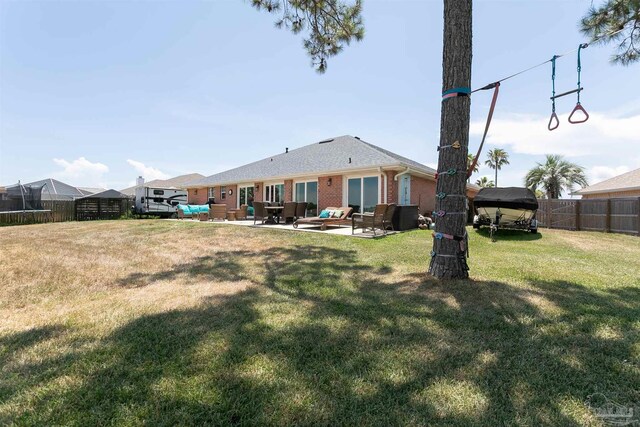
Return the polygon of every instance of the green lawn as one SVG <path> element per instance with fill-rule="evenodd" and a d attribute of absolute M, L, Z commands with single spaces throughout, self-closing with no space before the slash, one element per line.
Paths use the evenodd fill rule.
<path fill-rule="evenodd" d="M 586 403 L 597 392 L 622 405 L 640 407 L 640 238 L 613 234 L 542 230 L 540 235 L 501 231 L 497 242 L 492 244 L 487 234 L 470 229 L 470 282 L 437 282 L 426 277 L 432 233 L 418 230 L 375 240 L 186 222 L 145 220 L 50 224 L 4 228 L 0 232 L 0 424 L 35 425 L 480 425 L 602 425 Z"/>

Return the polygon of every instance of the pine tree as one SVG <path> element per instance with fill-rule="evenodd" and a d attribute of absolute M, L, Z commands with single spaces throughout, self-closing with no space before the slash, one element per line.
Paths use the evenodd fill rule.
<path fill-rule="evenodd" d="M 456 174 L 438 179 L 436 193 L 441 196 L 436 198 L 436 210 L 442 210 L 451 214 L 446 214 L 436 222 L 436 232 L 453 236 L 461 241 L 444 238 L 434 239 L 432 257 L 429 271 L 432 276 L 441 279 L 468 279 L 468 268 L 465 256 L 466 214 L 452 214 L 457 212 L 467 212 L 466 187 L 466 176 L 468 153 L 470 114 L 470 96 L 458 96 L 442 100 L 441 109 L 440 146 L 450 145 L 457 140 L 461 144 L 462 149 L 443 149 L 439 151 L 438 171 L 456 170 Z M 442 92 L 455 88 L 470 88 L 471 78 L 472 43 L 472 0 L 444 0 L 443 69 Z"/>
<path fill-rule="evenodd" d="M 612 57 L 612 62 L 627 65 L 640 60 L 640 0 L 607 0 L 599 7 L 591 7 L 580 23 L 581 31 L 593 40 L 603 44 L 617 43 L 617 51 Z"/>
<path fill-rule="evenodd" d="M 362 19 L 362 0 L 356 0 L 352 5 L 340 0 L 252 0 L 252 5 L 259 10 L 280 14 L 280 18 L 275 22 L 276 28 L 286 28 L 297 34 L 303 31 L 308 31 L 308 35 L 304 40 L 304 46 L 311 58 L 312 64 L 320 74 L 326 71 L 328 58 L 336 55 L 353 40 L 358 41 L 362 40 L 364 36 L 364 27 Z"/>

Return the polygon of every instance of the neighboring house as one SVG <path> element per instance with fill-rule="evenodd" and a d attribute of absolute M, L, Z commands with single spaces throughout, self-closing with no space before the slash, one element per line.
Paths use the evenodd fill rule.
<path fill-rule="evenodd" d="M 43 186 L 41 194 L 41 200 L 72 200 L 92 194 L 95 192 L 104 191 L 104 189 L 96 188 L 76 187 L 51 178 L 41 180 L 27 183 L 22 183 L 22 185 L 29 186 Z M 8 186 L 10 187 L 18 186 L 16 185 Z"/>
<path fill-rule="evenodd" d="M 204 178 L 205 176 L 201 174 L 197 173 L 191 173 L 164 180 L 154 180 L 144 183 L 144 187 L 161 188 L 177 188 L 181 189 L 186 188 L 185 184 Z M 135 192 L 136 186 L 132 186 L 119 191 L 129 196 L 135 196 Z"/>
<path fill-rule="evenodd" d="M 584 188 L 573 193 L 575 195 L 581 195 L 583 199 L 610 198 L 619 198 L 640 197 L 640 168 L 639 168 Z"/>
<path fill-rule="evenodd" d="M 296 149 L 278 154 L 265 159 L 219 173 L 187 184 L 189 203 L 201 204 L 212 198 L 230 208 L 236 208 L 253 200 L 274 202 L 297 201 L 308 201 L 311 212 L 316 208 L 323 209 L 330 206 L 353 206 L 355 211 L 372 211 L 377 203 L 418 204 L 421 213 L 430 213 L 435 207 L 435 170 L 424 165 L 371 144 L 351 135 L 328 139 Z M 468 196 L 473 197 L 480 188 L 470 184 L 467 189 Z"/>

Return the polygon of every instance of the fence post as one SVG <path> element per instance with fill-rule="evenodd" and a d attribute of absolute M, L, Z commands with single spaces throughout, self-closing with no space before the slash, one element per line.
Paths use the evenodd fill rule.
<path fill-rule="evenodd" d="M 611 200 L 609 197 L 606 202 L 606 208 L 605 227 L 605 231 L 606 233 L 610 233 L 611 227 Z"/>
<path fill-rule="evenodd" d="M 581 201 L 577 200 L 575 204 L 575 229 L 576 231 L 580 231 L 580 223 L 581 205 Z"/>
<path fill-rule="evenodd" d="M 547 199 L 547 228 L 551 229 L 552 227 L 552 209 L 551 204 L 553 199 Z"/>

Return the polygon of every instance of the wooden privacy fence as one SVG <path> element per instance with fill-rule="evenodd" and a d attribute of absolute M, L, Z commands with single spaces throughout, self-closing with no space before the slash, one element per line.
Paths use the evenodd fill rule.
<path fill-rule="evenodd" d="M 85 198 L 75 201 L 75 214 L 78 221 L 88 220 L 109 219 L 118 219 L 129 211 L 131 203 L 130 199 L 116 199 L 108 198 L 104 199 L 98 198 Z"/>
<path fill-rule="evenodd" d="M 87 198 L 74 201 L 57 201 L 43 200 L 42 203 L 43 210 L 33 211 L 24 211 L 17 209 L 10 211 L 0 211 L 0 225 L 11 225 L 32 224 L 50 222 L 61 222 L 78 220 L 117 219 L 129 212 L 132 202 L 130 199 L 107 199 Z M 7 203 L 1 203 L 9 201 L 0 201 L 0 208 L 13 208 Z"/>
<path fill-rule="evenodd" d="M 75 216 L 74 201 L 59 201 L 43 200 L 42 203 L 43 210 L 33 211 L 24 211 L 18 210 L 7 212 L 0 212 L 0 225 L 12 225 L 29 224 L 51 222 L 58 222 L 71 221 L 75 220 Z"/>
<path fill-rule="evenodd" d="M 640 235 L 640 198 L 622 198 L 618 199 L 550 200 L 539 200 L 539 206 L 536 216 L 540 226 L 551 228 L 571 230 L 577 230 L 600 231 Z"/>

